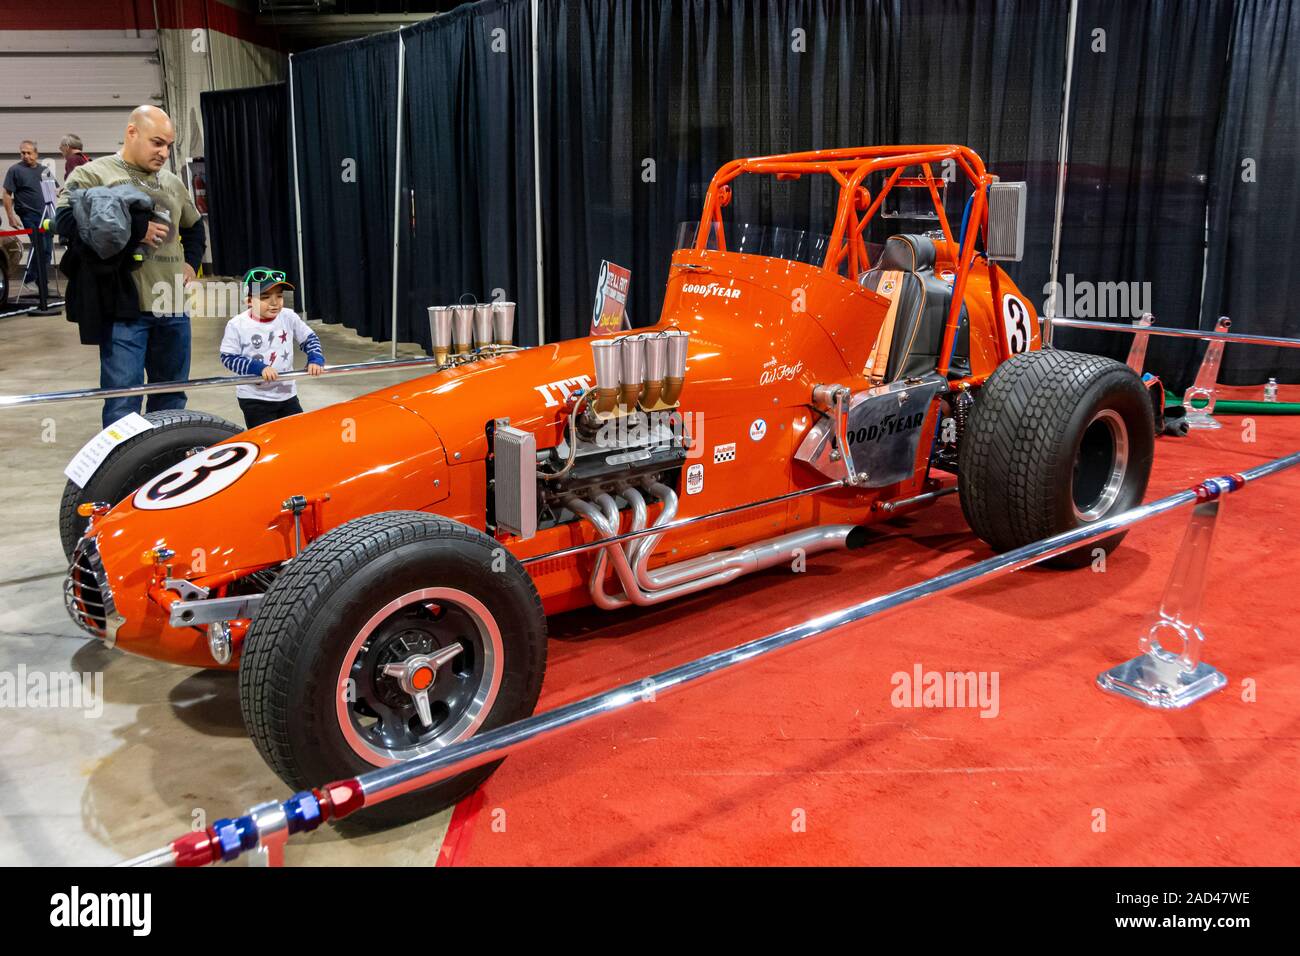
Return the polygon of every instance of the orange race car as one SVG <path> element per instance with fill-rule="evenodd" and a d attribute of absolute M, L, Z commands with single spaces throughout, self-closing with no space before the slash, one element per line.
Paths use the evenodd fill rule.
<path fill-rule="evenodd" d="M 1040 348 L 1038 314 L 995 261 L 1021 257 L 1026 186 L 998 181 L 969 148 L 947 145 L 837 149 L 732 161 L 715 174 L 688 244 L 674 252 L 660 322 L 646 330 L 520 349 L 510 346 L 509 311 L 480 311 L 471 343 L 471 310 L 430 309 L 433 351 L 446 367 L 394 387 L 248 430 L 202 412 L 152 412 L 146 430 L 118 442 L 84 481 L 68 483 L 60 527 L 71 564 L 64 591 L 70 614 L 84 630 L 125 651 L 196 667 L 238 668 L 243 715 L 257 748 L 286 783 L 299 789 L 429 752 L 532 713 L 546 666 L 547 615 L 591 604 L 607 609 L 656 604 L 818 552 L 863 545 L 863 526 L 908 511 L 955 489 L 973 531 L 996 549 L 1009 549 L 1134 506 L 1145 493 L 1154 447 L 1153 409 L 1139 375 L 1112 359 Z M 838 199 L 829 238 L 738 223 L 731 214 L 732 189 L 772 175 L 780 181 L 829 176 Z M 493 764 L 365 811 L 384 824 L 459 800 L 491 772 Z M 866 229 L 889 196 L 923 200 L 935 229 L 868 246 Z M 970 198 L 957 236 L 944 212 L 945 179 L 935 171 L 955 170 Z"/>

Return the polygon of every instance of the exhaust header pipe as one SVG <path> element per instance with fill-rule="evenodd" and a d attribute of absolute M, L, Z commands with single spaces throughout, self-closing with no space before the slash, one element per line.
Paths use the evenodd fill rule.
<path fill-rule="evenodd" d="M 453 311 L 451 306 L 430 306 L 428 310 L 431 344 L 433 356 L 439 364 L 446 364 L 450 351 L 452 337 Z"/>

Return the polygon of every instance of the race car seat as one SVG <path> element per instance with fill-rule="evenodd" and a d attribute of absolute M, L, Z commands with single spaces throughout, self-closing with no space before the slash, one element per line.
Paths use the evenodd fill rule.
<path fill-rule="evenodd" d="M 936 368 L 952 293 L 951 284 L 935 275 L 936 251 L 934 241 L 923 235 L 901 234 L 889 238 L 879 259 L 873 267 L 862 274 L 859 281 L 862 286 L 888 296 L 897 293 L 897 303 L 883 382 L 889 382 L 926 373 Z M 957 376 L 969 374 L 968 348 L 969 330 L 964 306 L 950 373 Z M 887 284 L 882 288 L 887 273 L 901 273 L 901 288 L 896 290 Z"/>

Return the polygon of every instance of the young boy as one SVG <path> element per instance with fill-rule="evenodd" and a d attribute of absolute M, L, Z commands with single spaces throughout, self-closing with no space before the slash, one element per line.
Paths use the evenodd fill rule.
<path fill-rule="evenodd" d="M 221 361 L 232 373 L 261 375 L 263 383 L 237 385 L 236 394 L 248 428 L 302 412 L 294 381 L 278 381 L 279 373 L 293 370 L 294 342 L 301 346 L 307 357 L 307 371 L 314 376 L 323 373 L 325 360 L 318 337 L 297 314 L 283 306 L 283 290 L 295 288 L 285 280 L 284 271 L 258 267 L 246 272 L 243 283 L 249 309 L 231 318 L 227 324 L 221 345 Z"/>

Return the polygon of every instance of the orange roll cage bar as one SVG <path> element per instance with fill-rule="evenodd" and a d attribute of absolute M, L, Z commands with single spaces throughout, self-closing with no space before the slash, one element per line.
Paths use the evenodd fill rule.
<path fill-rule="evenodd" d="M 950 352 L 958 330 L 967 277 L 973 261 L 977 234 L 987 232 L 987 187 L 996 179 L 985 170 L 982 159 L 971 149 L 957 145 L 900 145 L 819 150 L 734 160 L 721 167 L 710 183 L 693 249 L 706 250 L 710 234 L 716 228 L 717 249 L 726 252 L 722 209 L 731 202 L 731 181 L 746 173 L 775 175 L 780 180 L 798 179 L 805 174 L 828 174 L 841 186 L 836 217 L 822 269 L 837 274 L 846 262 L 849 276 L 856 276 L 870 267 L 863 232 L 894 186 L 928 188 L 945 240 L 955 244 L 931 165 L 951 159 L 974 186 L 970 220 L 957 260 L 952 299 L 940 353 L 939 374 L 947 376 Z M 874 201 L 862 183 L 870 174 L 892 170 Z M 903 179 L 902 172 L 915 166 L 921 175 Z"/>

